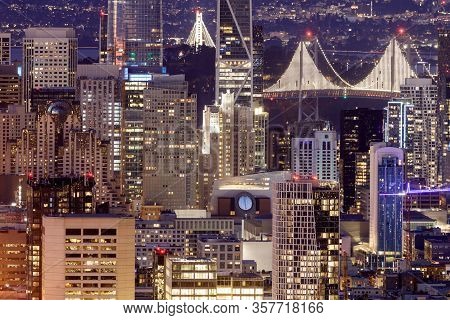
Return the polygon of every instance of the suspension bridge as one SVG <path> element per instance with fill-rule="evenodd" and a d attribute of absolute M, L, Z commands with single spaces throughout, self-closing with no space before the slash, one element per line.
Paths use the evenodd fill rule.
<path fill-rule="evenodd" d="M 357 83 L 351 83 L 342 77 L 334 68 L 324 51 L 317 38 L 311 41 L 301 41 L 298 46 L 289 65 L 278 81 L 264 90 L 264 97 L 270 99 L 285 99 L 296 98 L 300 101 L 299 120 L 308 120 L 313 121 L 318 119 L 318 111 L 317 102 L 308 102 L 324 97 L 351 97 L 385 99 L 392 99 L 400 96 L 400 88 L 407 78 L 415 78 L 416 74 L 409 61 L 406 54 L 402 50 L 399 41 L 395 38 L 390 41 L 377 63 L 367 76 Z M 326 74 L 318 68 L 319 54 L 324 58 L 326 68 L 330 71 Z M 417 50 L 415 50 L 419 60 L 423 60 Z M 308 48 L 312 48 L 311 53 Z M 429 70 L 426 71 L 431 74 Z"/>
<path fill-rule="evenodd" d="M 331 97 L 344 95 L 349 96 L 375 98 L 391 98 L 400 95 L 400 87 L 404 82 L 406 78 L 416 77 L 415 72 L 408 61 L 406 56 L 401 49 L 399 42 L 394 38 L 390 42 L 380 59 L 371 72 L 362 80 L 358 83 L 352 84 L 339 75 L 330 62 L 317 39 L 311 42 L 301 41 L 288 67 L 277 82 L 265 90 L 265 96 L 269 98 L 284 98 L 296 96 L 300 93 L 307 96 Z M 323 56 L 329 70 L 331 70 L 331 75 L 326 76 L 318 67 L 318 53 Z M 314 57 L 310 56 L 307 44 L 312 44 Z"/>

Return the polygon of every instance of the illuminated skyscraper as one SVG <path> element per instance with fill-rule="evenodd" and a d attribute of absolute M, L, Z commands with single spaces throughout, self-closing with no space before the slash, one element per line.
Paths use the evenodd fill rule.
<path fill-rule="evenodd" d="M 261 150 L 265 145 L 265 134 L 268 114 L 264 113 L 258 114 L 258 110 L 253 110 L 250 108 L 238 105 L 234 105 L 234 96 L 232 93 L 222 94 L 222 102 L 220 106 L 205 106 L 203 114 L 203 131 L 199 168 L 199 181 L 200 203 L 202 207 L 209 199 L 214 181 L 221 178 L 239 176 L 254 173 L 255 169 L 255 156 L 261 155 L 254 150 L 258 143 Z M 260 137 L 256 137 L 256 130 L 259 130 Z M 255 121 L 258 126 L 255 130 Z M 258 159 L 262 162 L 263 157 Z"/>
<path fill-rule="evenodd" d="M 7 33 L 0 33 L 0 65 L 10 65 L 11 63 L 11 34 Z"/>
<path fill-rule="evenodd" d="M 267 170 L 267 155 L 268 137 L 268 133 L 269 113 L 264 111 L 264 109 L 262 106 L 256 107 L 255 104 L 254 113 L 254 121 L 255 143 L 255 170 Z"/>
<path fill-rule="evenodd" d="M 450 183 L 450 57 L 450 30 L 446 29 L 439 29 L 438 46 L 438 99 L 440 115 L 439 120 L 439 127 L 442 134 L 441 138 L 441 144 L 439 160 L 440 162 L 440 182 L 446 185 Z"/>
<path fill-rule="evenodd" d="M 29 111 L 36 112 L 38 111 L 31 108 L 31 94 L 33 89 L 45 88 L 68 87 L 74 88 L 76 84 L 77 52 L 77 40 L 74 29 L 68 28 L 30 28 L 25 30 L 25 36 L 23 42 L 23 100 Z"/>
<path fill-rule="evenodd" d="M 402 253 L 403 198 L 400 194 L 404 191 L 404 151 L 398 148 L 386 147 L 386 143 L 378 143 L 371 146 L 370 153 L 370 247 L 378 257 L 378 268 L 393 268 L 395 263 L 395 259 L 401 258 Z"/>
<path fill-rule="evenodd" d="M 259 105 L 262 105 L 263 83 L 264 59 L 263 61 L 264 53 L 264 48 L 263 27 L 260 25 L 253 25 L 253 87 L 253 102 Z"/>
<path fill-rule="evenodd" d="M 144 101 L 144 91 L 149 85 L 153 77 L 151 73 L 146 70 L 129 70 L 129 68 L 125 68 L 125 74 L 122 83 L 122 104 L 121 143 L 123 147 L 121 155 L 122 192 L 125 196 L 127 203 L 136 200 L 140 201 L 142 197 L 143 177 L 143 152 L 144 130 L 143 123 Z"/>
<path fill-rule="evenodd" d="M 252 107 L 253 77 L 253 49 L 252 8 L 252 4 L 251 0 L 217 0 L 217 7 L 216 61 L 216 102 L 222 103 L 222 95 L 230 91 L 234 96 L 234 103 L 246 107 Z"/>
<path fill-rule="evenodd" d="M 80 103 L 82 120 L 82 129 L 85 131 L 91 129 L 95 130 L 99 138 L 103 140 L 109 141 L 110 147 L 109 167 L 117 174 L 119 173 L 121 164 L 121 138 L 120 134 L 121 116 L 121 91 L 119 71 L 119 67 L 114 65 L 79 65 L 77 75 L 77 99 Z"/>
<path fill-rule="evenodd" d="M 406 178 L 411 179 L 424 179 L 428 187 L 434 187 L 438 185 L 438 152 L 439 148 L 438 121 L 437 86 L 432 84 L 432 79 L 406 79 L 406 83 L 400 87 L 402 94 L 406 99 L 392 101 L 388 103 L 385 122 L 385 141 L 389 143 L 389 146 L 400 148 L 405 150 L 405 170 Z"/>
<path fill-rule="evenodd" d="M 218 154 L 218 167 L 212 169 L 216 170 L 216 177 L 220 178 L 244 175 L 253 173 L 255 165 L 254 159 L 255 153 L 254 111 L 250 108 L 234 104 L 234 94 L 227 93 L 222 95 L 222 102 L 220 106 L 206 106 L 205 109 L 204 119 L 209 119 L 204 128 L 202 149 L 204 154 Z M 217 138 L 211 135 L 218 134 Z"/>
<path fill-rule="evenodd" d="M 273 247 L 272 290 L 272 300 L 293 300 L 338 299 L 339 249 L 339 189 L 336 183 L 326 184 L 317 180 L 302 180 L 294 174 L 291 180 L 283 182 L 274 182 L 272 198 L 272 208 L 273 218 L 272 223 Z"/>
<path fill-rule="evenodd" d="M 21 104 L 22 99 L 21 94 L 21 85 L 17 67 L 10 65 L 0 65 L 0 105 L 4 105 Z"/>
<path fill-rule="evenodd" d="M 125 65 L 132 66 L 162 66 L 162 44 L 163 40 L 162 25 L 162 0 L 109 0 L 108 5 L 108 61 L 119 66 Z"/>
<path fill-rule="evenodd" d="M 161 205 L 166 208 L 175 209 L 194 208 L 196 204 L 197 162 L 198 142 L 196 129 L 197 119 L 197 104 L 196 95 L 188 95 L 188 84 L 185 80 L 184 75 L 162 77 L 154 82 L 144 91 L 144 150 L 143 195 L 144 203 Z"/>
<path fill-rule="evenodd" d="M 107 61 L 108 45 L 107 40 L 108 36 L 107 32 L 108 30 L 107 26 L 108 20 L 108 12 L 102 9 L 99 14 L 99 32 L 98 36 L 99 48 L 99 63 L 105 64 Z"/>
<path fill-rule="evenodd" d="M 108 63 L 114 64 L 120 66 L 124 65 L 124 35 L 123 20 L 124 0 L 108 0 L 107 33 L 107 59 Z"/>
<path fill-rule="evenodd" d="M 343 208 L 344 212 L 349 212 L 351 208 L 354 208 L 356 192 L 355 187 L 355 179 L 356 153 L 360 152 L 369 153 L 370 143 L 383 141 L 383 110 L 374 110 L 363 108 L 359 108 L 355 110 L 343 110 L 340 117 L 341 125 L 340 156 L 340 160 L 342 164 L 341 182 L 343 190 Z"/>

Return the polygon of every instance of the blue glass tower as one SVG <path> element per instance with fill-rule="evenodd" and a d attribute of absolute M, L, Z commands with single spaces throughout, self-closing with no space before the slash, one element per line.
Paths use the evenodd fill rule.
<path fill-rule="evenodd" d="M 371 174 L 370 179 L 371 183 L 370 242 L 371 249 L 378 255 L 378 267 L 384 269 L 394 268 L 396 259 L 401 258 L 402 254 L 402 233 L 403 211 L 404 175 L 404 157 L 403 150 L 397 148 L 385 147 L 385 143 L 379 143 L 371 146 Z"/>

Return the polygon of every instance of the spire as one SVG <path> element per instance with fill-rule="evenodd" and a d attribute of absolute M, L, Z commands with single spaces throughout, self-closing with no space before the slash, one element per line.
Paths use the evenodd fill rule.
<path fill-rule="evenodd" d="M 197 50 L 199 46 L 205 45 L 209 47 L 216 47 L 203 21 L 201 9 L 198 8 L 195 10 L 196 14 L 196 20 L 188 38 L 187 44 L 196 48 Z"/>

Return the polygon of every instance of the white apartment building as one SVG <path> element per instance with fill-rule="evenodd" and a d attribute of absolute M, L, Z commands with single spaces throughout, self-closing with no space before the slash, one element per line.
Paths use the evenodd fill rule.
<path fill-rule="evenodd" d="M 315 131 L 313 137 L 309 138 L 294 138 L 292 141 L 292 171 L 304 177 L 314 177 L 320 180 L 333 181 L 338 181 L 337 150 L 337 136 L 336 131 Z"/>

